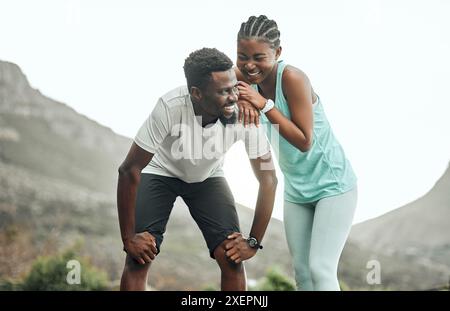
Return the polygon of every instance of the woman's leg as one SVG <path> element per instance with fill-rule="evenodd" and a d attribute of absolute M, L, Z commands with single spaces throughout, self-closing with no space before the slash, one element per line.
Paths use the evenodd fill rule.
<path fill-rule="evenodd" d="M 317 202 L 315 209 L 311 240 L 310 256 L 309 259 L 314 290 L 332 290 L 339 291 L 340 287 L 337 277 L 337 271 L 339 259 L 350 231 L 356 206 L 357 198 L 357 187 L 343 194 L 322 199 Z"/>
<path fill-rule="evenodd" d="M 285 232 L 290 252 L 293 259 L 293 263 L 295 272 L 296 285 L 298 290 L 313 290 L 310 268 L 309 267 L 309 257 L 312 226 L 314 217 L 314 207 L 310 204 L 298 204 L 286 201 L 284 203 L 284 220 Z"/>

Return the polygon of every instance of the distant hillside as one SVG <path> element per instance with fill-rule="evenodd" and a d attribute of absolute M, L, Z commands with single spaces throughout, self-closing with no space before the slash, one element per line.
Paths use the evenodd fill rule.
<path fill-rule="evenodd" d="M 355 225 L 352 232 L 352 239 L 360 243 L 369 244 L 375 249 L 382 250 L 387 253 L 395 252 L 400 249 L 414 254 L 414 249 L 429 252 L 439 247 L 446 246 L 450 250 L 450 179 L 450 166 L 429 192 L 422 197 L 400 208 L 394 210 L 377 218 Z"/>
<path fill-rule="evenodd" d="M 350 249 L 357 247 L 361 249 L 358 257 L 366 257 L 366 261 L 361 258 L 359 262 L 366 262 L 370 259 L 379 259 L 385 279 L 385 285 L 395 288 L 408 289 L 428 289 L 447 284 L 450 279 L 450 228 L 449 224 L 450 216 L 450 167 L 427 194 L 411 203 L 374 219 L 353 226 L 347 246 L 342 259 L 350 262 L 355 259 L 355 251 Z M 345 266 L 343 270 L 349 273 Z"/>
<path fill-rule="evenodd" d="M 18 66 L 12 63 L 0 62 L 0 245 L 0 277 L 19 277 L 27 268 L 38 254 L 49 248 L 55 251 L 74 243 L 78 237 L 84 237 L 85 251 L 97 265 L 105 269 L 113 280 L 117 280 L 120 276 L 123 265 L 124 254 L 122 250 L 115 201 L 117 182 L 117 169 L 129 149 L 132 140 L 116 134 L 109 129 L 81 115 L 66 105 L 50 99 L 31 87 Z M 206 286 L 218 287 L 220 275 L 215 263 L 210 258 L 203 238 L 182 201 L 178 199 L 171 217 L 161 253 L 153 264 L 151 286 L 157 289 L 201 289 Z M 277 265 L 292 278 L 292 270 L 281 222 L 273 218 L 264 241 L 268 251 L 263 251 L 246 265 L 249 278 L 256 279 L 263 276 L 269 266 Z M 244 233 L 249 231 L 254 211 L 240 205 L 238 211 Z M 20 245 L 25 249 L 29 245 L 29 251 L 17 250 Z"/>
<path fill-rule="evenodd" d="M 31 88 L 26 78 L 15 64 L 0 61 L 0 162 L 10 164 L 25 168 L 38 174 L 64 180 L 101 192 L 109 194 L 114 193 L 114 183 L 107 181 L 116 179 L 116 168 L 123 159 L 131 142 L 128 138 L 116 134 L 111 130 L 81 115 L 66 105 L 55 101 L 44 96 L 37 90 Z"/>

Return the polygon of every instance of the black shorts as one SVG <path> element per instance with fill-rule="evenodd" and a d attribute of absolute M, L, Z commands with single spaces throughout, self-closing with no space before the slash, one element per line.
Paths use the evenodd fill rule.
<path fill-rule="evenodd" d="M 211 258 L 214 258 L 214 250 L 219 245 L 233 232 L 240 232 L 238 217 L 236 211 L 234 198 L 224 177 L 215 177 L 209 178 L 202 182 L 194 183 L 187 183 L 177 178 L 169 177 L 146 173 L 142 173 L 137 195 L 136 203 L 135 226 L 137 233 L 146 231 L 153 235 L 156 239 L 158 253 L 162 243 L 164 234 L 171 210 L 175 201 L 178 196 L 182 197 L 203 235 L 209 250 Z"/>

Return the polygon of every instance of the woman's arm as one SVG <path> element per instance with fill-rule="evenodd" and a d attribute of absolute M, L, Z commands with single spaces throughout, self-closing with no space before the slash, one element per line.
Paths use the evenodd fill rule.
<path fill-rule="evenodd" d="M 286 118 L 277 108 L 273 108 L 265 114 L 269 121 L 273 124 L 279 126 L 278 130 L 283 137 L 302 152 L 308 151 L 312 144 L 313 124 L 312 89 L 308 77 L 301 71 L 290 66 L 283 72 L 283 91 L 287 101 L 291 115 L 291 119 Z M 255 108 L 259 109 L 263 108 L 267 100 L 248 85 L 240 82 L 239 87 L 240 96 L 252 104 Z"/>

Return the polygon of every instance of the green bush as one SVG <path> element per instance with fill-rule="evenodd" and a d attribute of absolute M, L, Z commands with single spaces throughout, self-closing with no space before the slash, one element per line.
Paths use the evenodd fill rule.
<path fill-rule="evenodd" d="M 252 290 L 265 291 L 294 291 L 296 288 L 294 282 L 292 281 L 279 270 L 279 268 L 274 267 L 269 269 L 265 277 L 260 281 L 258 283 Z"/>
<path fill-rule="evenodd" d="M 101 271 L 93 266 L 85 259 L 76 257 L 73 249 L 53 256 L 39 257 L 33 264 L 30 272 L 18 287 L 23 290 L 58 291 L 102 290 L 107 290 L 109 282 L 105 272 Z M 74 259 L 80 263 L 80 273 L 79 284 L 69 284 L 68 279 L 68 275 L 73 275 L 74 267 L 68 266 L 68 262 Z"/>
<path fill-rule="evenodd" d="M 21 288 L 18 288 L 18 284 L 11 280 L 5 279 L 0 279 L 0 291 L 14 291 Z"/>
<path fill-rule="evenodd" d="M 339 280 L 339 284 L 341 291 L 350 291 L 352 290 L 348 284 L 342 280 Z"/>
<path fill-rule="evenodd" d="M 203 286 L 201 290 L 204 291 L 219 291 L 220 289 L 216 287 L 218 286 L 211 284 L 207 284 Z"/>

